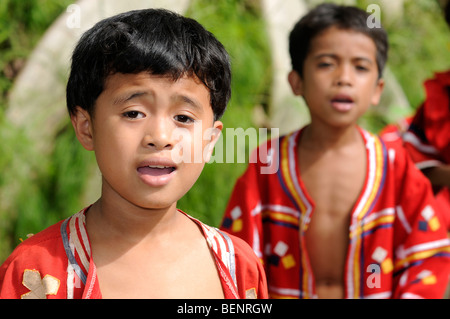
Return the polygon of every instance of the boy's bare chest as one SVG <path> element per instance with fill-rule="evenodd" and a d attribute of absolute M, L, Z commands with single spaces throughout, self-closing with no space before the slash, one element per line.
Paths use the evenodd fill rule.
<path fill-rule="evenodd" d="M 331 218 L 340 218 L 349 216 L 354 206 L 362 191 L 366 177 L 366 162 L 365 153 L 361 150 L 338 155 L 332 153 L 319 155 L 310 154 L 306 154 L 300 157 L 300 175 L 307 192 L 312 198 L 315 205 L 315 212 L 321 212 L 327 215 Z"/>
<path fill-rule="evenodd" d="M 314 208 L 308 229 L 305 234 L 306 245 L 311 265 L 315 276 L 316 290 L 320 298 L 324 297 L 339 298 L 343 297 L 344 287 L 344 272 L 348 246 L 349 229 L 351 214 L 356 202 L 361 194 L 366 176 L 366 166 L 365 157 L 347 155 L 341 157 L 328 155 L 320 157 L 308 156 L 300 162 L 301 172 L 301 177 L 307 192 L 314 202 Z"/>
<path fill-rule="evenodd" d="M 188 251 L 180 249 L 155 250 L 148 254 L 140 254 L 136 252 L 128 252 L 118 258 L 107 263 L 101 263 L 97 268 L 98 277 L 103 298 L 211 298 L 223 298 L 223 292 L 214 259 L 207 248 L 203 247 L 199 249 L 192 249 Z"/>

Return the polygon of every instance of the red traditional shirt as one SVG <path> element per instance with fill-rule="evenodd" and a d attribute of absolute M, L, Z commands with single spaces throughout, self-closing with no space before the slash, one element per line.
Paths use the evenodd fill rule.
<path fill-rule="evenodd" d="M 26 240 L 18 246 L 0 268 L 0 298 L 69 298 L 81 298 L 85 299 L 102 298 L 95 265 L 92 259 L 89 239 L 85 224 L 85 209 L 67 219 L 52 226 Z M 186 215 L 200 227 L 214 258 L 223 289 L 225 298 L 267 298 L 267 290 L 266 281 L 262 265 L 249 246 L 240 239 L 208 226 L 191 217 Z"/>
<path fill-rule="evenodd" d="M 366 180 L 362 191 L 350 215 L 349 239 L 344 276 L 345 298 L 442 298 L 447 286 L 450 270 L 450 250 L 449 241 L 440 213 L 435 208 L 435 201 L 429 182 L 415 166 L 404 149 L 386 145 L 380 138 L 360 129 L 366 147 L 367 161 Z M 250 163 L 246 172 L 237 181 L 220 228 L 247 241 L 264 263 L 266 272 L 270 298 L 316 298 L 315 281 L 305 244 L 305 235 L 316 206 L 303 183 L 297 158 L 297 145 L 303 130 L 299 130 L 261 146 L 266 152 L 257 151 L 253 154 L 259 155 L 258 160 Z M 269 166 L 280 168 L 270 175 Z"/>

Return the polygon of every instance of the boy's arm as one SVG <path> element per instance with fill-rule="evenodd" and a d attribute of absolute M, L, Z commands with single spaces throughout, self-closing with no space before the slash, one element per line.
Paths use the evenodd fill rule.
<path fill-rule="evenodd" d="M 397 209 L 396 228 L 394 238 L 394 252 L 395 256 L 394 273 L 394 298 L 442 298 L 448 284 L 450 272 L 450 244 L 442 214 L 437 208 L 430 184 L 426 177 L 419 171 L 406 153 L 397 149 L 394 170 L 397 183 L 396 194 L 399 199 Z"/>

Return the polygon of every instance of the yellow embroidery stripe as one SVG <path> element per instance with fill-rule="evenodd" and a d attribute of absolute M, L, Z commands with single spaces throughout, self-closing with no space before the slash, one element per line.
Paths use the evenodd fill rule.
<path fill-rule="evenodd" d="M 350 236 L 350 238 L 355 238 L 353 237 L 359 236 L 363 233 L 372 229 L 381 224 L 386 224 L 393 223 L 395 219 L 395 216 L 382 216 L 377 219 L 367 224 L 365 224 L 361 227 L 356 229 Z"/>
<path fill-rule="evenodd" d="M 370 193 L 364 205 L 358 215 L 358 220 L 360 220 L 366 215 L 374 200 L 379 190 L 383 174 L 384 167 L 383 166 L 383 151 L 381 141 L 375 136 L 369 133 L 370 137 L 373 137 L 375 158 L 373 163 L 372 158 L 372 154 L 368 154 L 369 158 L 369 175 L 372 168 L 374 164 L 375 174 L 372 185 L 367 185 L 367 187 L 371 187 Z M 355 244 L 354 265 L 354 298 L 358 298 L 360 293 L 360 249 L 362 240 L 361 236 L 358 236 Z M 366 227 L 363 229 L 357 229 L 354 234 L 361 235 L 368 228 Z M 368 224 L 374 226 L 374 221 Z"/>
<path fill-rule="evenodd" d="M 284 295 L 273 293 L 269 293 L 270 298 L 273 299 L 298 299 L 298 297 L 294 296 L 290 296 Z"/>
<path fill-rule="evenodd" d="M 409 264 L 415 261 L 425 259 L 430 257 L 439 253 L 450 253 L 450 246 L 445 246 L 447 247 L 442 247 L 419 252 L 412 254 L 409 256 L 400 260 L 395 263 L 394 270 L 396 271 Z"/>
<path fill-rule="evenodd" d="M 381 182 L 384 168 L 383 165 L 383 151 L 382 146 L 380 140 L 376 137 L 372 137 L 374 138 L 375 166 L 375 174 L 371 192 L 369 196 L 358 217 L 360 220 L 364 217 L 376 196 L 378 192 Z"/>
<path fill-rule="evenodd" d="M 360 281 L 359 283 L 360 277 L 360 270 L 359 255 L 361 243 L 361 238 L 359 237 L 355 245 L 355 255 L 353 268 L 354 272 L 354 291 L 353 289 L 354 295 L 355 300 L 359 297 L 360 289 Z"/>
<path fill-rule="evenodd" d="M 261 213 L 263 218 L 269 217 L 271 219 L 277 221 L 286 222 L 295 225 L 299 225 L 299 221 L 297 217 L 292 216 L 277 212 L 271 211 L 264 211 Z"/>
<path fill-rule="evenodd" d="M 303 215 L 303 213 L 307 210 L 301 199 L 294 186 L 291 176 L 289 165 L 290 160 L 289 155 L 289 140 L 292 135 L 291 134 L 283 138 L 281 148 L 281 164 L 283 176 L 287 187 L 290 194 L 298 205 Z"/>
<path fill-rule="evenodd" d="M 289 164 L 290 162 L 295 160 L 295 155 L 290 156 L 289 147 L 289 142 L 291 138 L 295 132 L 284 137 L 281 143 L 281 169 L 283 178 L 290 194 L 293 198 L 298 206 L 301 212 L 301 219 L 303 220 L 307 211 L 306 207 L 296 189 L 293 182 Z M 302 290 L 304 294 L 303 298 L 308 299 L 310 298 L 309 283 L 311 276 L 309 273 L 309 266 L 305 257 L 304 253 L 301 254 L 302 272 L 303 270 L 302 279 Z M 302 250 L 305 251 L 304 242 L 301 238 L 301 241 Z"/>

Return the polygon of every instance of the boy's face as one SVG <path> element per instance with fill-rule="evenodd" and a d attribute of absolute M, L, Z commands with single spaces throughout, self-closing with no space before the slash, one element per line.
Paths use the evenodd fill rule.
<path fill-rule="evenodd" d="M 144 208 L 159 209 L 171 207 L 190 189 L 199 176 L 212 151 L 212 147 L 219 137 L 223 123 L 214 120 L 208 89 L 196 78 L 183 77 L 176 81 L 168 77 L 154 76 L 144 72 L 137 74 L 112 74 L 107 79 L 103 91 L 97 99 L 93 119 L 84 109 L 78 108 L 77 115 L 71 118 L 80 143 L 88 150 L 94 150 L 103 179 L 102 198 L 109 196 L 109 200 L 124 199 L 136 206 Z M 179 147 L 180 140 L 184 143 L 182 153 Z"/>
<path fill-rule="evenodd" d="M 384 84 L 382 79 L 378 79 L 378 72 L 376 60 L 376 47 L 374 42 L 371 38 L 360 32 L 330 27 L 318 35 L 311 41 L 310 50 L 304 62 L 304 69 L 302 78 L 295 70 L 290 73 L 288 79 L 294 94 L 303 96 L 311 114 L 311 121 L 320 122 L 335 127 L 341 127 L 356 123 L 359 117 L 364 114 L 370 106 L 378 104 Z"/>

